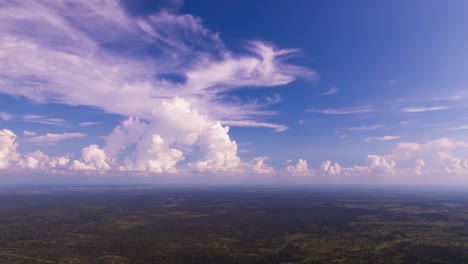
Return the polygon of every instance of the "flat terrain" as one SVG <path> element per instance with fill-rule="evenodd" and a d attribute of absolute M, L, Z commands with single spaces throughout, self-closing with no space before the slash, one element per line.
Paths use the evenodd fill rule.
<path fill-rule="evenodd" d="M 0 263 L 468 263 L 468 193 L 459 188 L 452 190 L 392 188 L 289 187 L 167 187 L 144 188 L 5 188 L 0 190 Z"/>

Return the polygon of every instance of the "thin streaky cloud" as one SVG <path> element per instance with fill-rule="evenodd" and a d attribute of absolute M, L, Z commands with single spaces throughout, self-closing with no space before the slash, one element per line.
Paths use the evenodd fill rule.
<path fill-rule="evenodd" d="M 274 94 L 273 96 L 269 96 L 264 99 L 266 99 L 266 103 L 271 104 L 276 104 L 282 102 L 282 99 L 280 95 L 278 94 Z"/>
<path fill-rule="evenodd" d="M 37 136 L 37 133 L 33 131 L 25 130 L 23 132 L 23 136 L 30 137 Z"/>
<path fill-rule="evenodd" d="M 100 122 L 83 122 L 79 123 L 80 128 L 81 127 L 85 127 L 94 126 L 100 124 Z"/>
<path fill-rule="evenodd" d="M 51 117 L 43 115 L 39 115 L 30 114 L 22 116 L 22 119 L 27 122 L 37 123 L 41 124 L 52 125 L 60 126 L 64 126 L 66 122 L 65 121 L 64 119 Z"/>
<path fill-rule="evenodd" d="M 14 116 L 10 114 L 5 112 L 0 112 L 0 119 L 7 121 L 11 120 L 13 117 Z"/>
<path fill-rule="evenodd" d="M 322 96 L 326 96 L 338 93 L 339 90 L 337 88 L 333 87 L 328 90 L 322 93 L 319 94 Z"/>
<path fill-rule="evenodd" d="M 463 125 L 457 126 L 447 128 L 446 130 L 449 131 L 457 131 L 468 130 L 468 124 Z"/>
<path fill-rule="evenodd" d="M 464 91 L 459 92 L 453 93 L 446 95 L 442 96 L 433 98 L 430 100 L 435 101 L 459 101 L 467 98 L 468 97 L 468 93 Z"/>
<path fill-rule="evenodd" d="M 439 106 L 425 107 L 421 107 L 413 106 L 411 107 L 407 107 L 400 109 L 401 112 L 410 113 L 416 113 L 432 111 L 435 111 L 446 110 L 450 108 L 447 106 Z"/>
<path fill-rule="evenodd" d="M 343 130 L 352 131 L 362 131 L 375 130 L 387 127 L 383 125 L 371 125 L 369 126 L 360 126 L 345 128 L 343 128 Z"/>
<path fill-rule="evenodd" d="M 400 136 L 396 136 L 386 135 L 385 136 L 375 137 L 368 137 L 364 140 L 367 142 L 376 141 L 387 141 L 400 139 Z"/>
<path fill-rule="evenodd" d="M 44 135 L 31 137 L 28 141 L 34 143 L 44 144 L 57 143 L 55 142 L 76 138 L 81 138 L 86 136 L 85 134 L 81 133 L 64 133 L 60 134 L 48 133 Z"/>
<path fill-rule="evenodd" d="M 360 106 L 356 107 L 340 108 L 318 109 L 309 109 L 305 111 L 308 112 L 312 112 L 330 115 L 341 115 L 352 114 L 367 113 L 374 112 L 377 110 L 372 106 Z"/>
<path fill-rule="evenodd" d="M 283 125 L 265 122 L 261 122 L 250 120 L 226 120 L 220 122 L 224 125 L 232 126 L 245 127 L 262 127 L 274 129 L 275 132 L 282 132 L 288 129 L 288 127 Z"/>

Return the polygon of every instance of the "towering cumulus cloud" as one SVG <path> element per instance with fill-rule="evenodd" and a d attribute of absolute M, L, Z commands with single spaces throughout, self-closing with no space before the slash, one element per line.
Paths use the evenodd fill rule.
<path fill-rule="evenodd" d="M 283 85 L 291 82 L 298 78 L 315 78 L 314 72 L 304 68 L 284 63 L 284 59 L 298 50 L 292 49 L 277 49 L 273 45 L 258 41 L 246 41 L 244 54 L 235 54 L 226 48 L 218 34 L 205 27 L 200 18 L 187 14 L 177 14 L 166 9 L 147 15 L 134 16 L 117 1 L 110 0 L 98 1 L 26 1 L 0 1 L 0 89 L 0 93 L 24 97 L 38 103 L 56 103 L 94 107 L 109 113 L 121 115 L 129 118 L 107 136 L 106 146 L 91 145 L 82 149 L 81 158 L 72 161 L 72 169 L 99 170 L 116 169 L 155 172 L 176 172 L 188 153 L 199 152 L 199 158 L 185 161 L 185 169 L 200 171 L 228 171 L 242 164 L 237 154 L 237 143 L 229 137 L 229 128 L 222 125 L 221 121 L 231 124 L 272 128 L 285 127 L 259 119 L 265 114 L 264 107 L 271 103 L 245 100 L 230 96 L 230 92 L 243 87 L 251 89 Z M 1 166 L 7 166 L 13 158 L 6 159 L 6 153 L 1 159 Z M 2 149 L 2 153 L 14 151 L 14 143 L 8 148 Z"/>
<path fill-rule="evenodd" d="M 0 169 L 4 169 L 10 167 L 14 162 L 18 161 L 20 155 L 16 152 L 17 145 L 19 145 L 14 141 L 16 140 L 16 136 L 12 131 L 5 129 L 1 130 L 0 131 Z"/>
<path fill-rule="evenodd" d="M 201 153 L 201 159 L 188 164 L 190 168 L 200 171 L 225 171 L 237 167 L 240 161 L 237 155 L 237 147 L 236 142 L 231 140 L 228 134 L 228 127 L 224 127 L 217 121 L 211 120 L 208 116 L 200 114 L 197 110 L 192 109 L 190 103 L 183 99 L 177 97 L 171 100 L 163 101 L 160 106 L 154 109 L 152 118 L 147 123 L 131 117 L 125 121 L 112 132 L 106 139 L 106 148 L 113 161 L 118 160 L 121 153 L 132 146 L 134 150 L 125 157 L 121 169 L 158 172 L 177 172 L 176 164 L 184 158 L 184 150 L 193 146 L 197 146 Z"/>

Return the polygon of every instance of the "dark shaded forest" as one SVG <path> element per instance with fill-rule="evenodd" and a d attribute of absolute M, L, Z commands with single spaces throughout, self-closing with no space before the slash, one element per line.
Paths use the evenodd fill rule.
<path fill-rule="evenodd" d="M 319 187 L 173 187 L 168 186 L 149 188 L 10 188 L 0 190 L 0 263 L 7 263 L 468 263 L 468 196 L 462 191 L 442 191 L 432 190 Z"/>

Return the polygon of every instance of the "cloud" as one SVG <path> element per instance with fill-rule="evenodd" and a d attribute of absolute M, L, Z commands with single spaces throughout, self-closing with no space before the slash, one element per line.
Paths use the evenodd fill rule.
<path fill-rule="evenodd" d="M 468 124 L 464 125 L 457 126 L 451 127 L 450 127 L 445 130 L 449 131 L 455 131 L 468 130 Z"/>
<path fill-rule="evenodd" d="M 446 173 L 457 175 L 468 175 L 468 170 L 466 166 L 466 158 L 460 156 L 468 147 L 468 143 L 462 141 L 458 141 L 448 138 L 441 138 L 423 143 L 411 142 L 401 142 L 392 150 L 390 154 L 386 155 L 386 158 L 398 161 L 403 167 L 409 167 L 414 166 L 413 172 L 417 175 L 437 174 L 441 175 Z"/>
<path fill-rule="evenodd" d="M 22 96 L 39 103 L 55 102 L 73 105 L 83 105 L 96 107 L 110 113 L 150 119 L 154 106 L 169 98 L 180 97 L 191 102 L 194 108 L 219 120 L 251 120 L 259 116 L 261 106 L 247 102 L 228 103 L 229 91 L 243 87 L 254 89 L 258 87 L 270 87 L 287 84 L 298 78 L 316 78 L 316 72 L 283 62 L 298 50 L 295 49 L 279 49 L 270 44 L 258 41 L 247 41 L 245 54 L 235 54 L 225 48 L 217 33 L 211 31 L 204 26 L 200 18 L 186 14 L 180 15 L 163 11 L 144 17 L 130 17 L 116 1 L 74 1 L 74 6 L 61 3 L 46 5 L 41 2 L 24 1 L 21 5 L 6 4 L 0 21 L 2 37 L 0 44 L 2 64 L 0 68 L 2 75 L 0 92 L 17 96 Z M 172 73 L 183 77 L 184 81 L 179 83 L 162 78 L 153 77 Z M 141 57 L 151 51 L 152 57 Z M 124 48 L 129 45 L 134 45 L 132 50 Z M 37 118 L 28 120 L 41 121 Z"/>
<path fill-rule="evenodd" d="M 92 144 L 82 149 L 81 160 L 74 160 L 71 169 L 76 170 L 109 170 L 110 168 L 108 163 L 108 159 L 106 153 L 96 145 Z"/>
<path fill-rule="evenodd" d="M 272 96 L 267 96 L 266 99 L 267 103 L 270 104 L 276 104 L 281 102 L 282 100 L 281 96 L 279 94 L 275 94 Z"/>
<path fill-rule="evenodd" d="M 294 176 L 314 176 L 314 172 L 310 170 L 309 170 L 308 166 L 307 161 L 303 159 L 299 159 L 296 165 L 290 165 L 286 167 L 286 171 L 290 174 Z"/>
<path fill-rule="evenodd" d="M 400 136 L 396 136 L 386 135 L 385 136 L 373 137 L 368 137 L 364 140 L 367 142 L 376 141 L 385 141 L 396 140 L 400 138 Z"/>
<path fill-rule="evenodd" d="M 23 133 L 24 136 L 28 137 L 32 137 L 37 135 L 37 133 L 32 131 L 24 130 Z"/>
<path fill-rule="evenodd" d="M 19 168 L 35 170 L 64 169 L 66 169 L 69 162 L 68 156 L 56 157 L 50 157 L 38 150 L 24 155 L 24 156 L 17 152 L 18 143 L 15 142 L 16 136 L 12 131 L 6 129 L 0 130 L 0 169 L 12 169 Z"/>
<path fill-rule="evenodd" d="M 321 164 L 320 170 L 322 174 L 322 175 L 331 176 L 337 176 L 341 175 L 342 167 L 337 163 L 332 164 L 331 161 L 327 160 Z"/>
<path fill-rule="evenodd" d="M 228 133 L 229 128 L 223 126 L 218 122 L 192 108 L 189 102 L 181 98 L 176 97 L 163 103 L 154 110 L 153 117 L 148 123 L 132 118 L 128 119 L 115 129 L 106 139 L 106 150 L 112 158 L 117 159 L 120 153 L 131 145 L 135 145 L 135 150 L 129 155 L 123 158 L 123 170 L 151 171 L 159 173 L 166 172 L 176 172 L 176 164 L 184 159 L 184 155 L 195 147 L 199 150 L 201 158 L 188 164 L 189 168 L 198 171 L 224 171 L 235 169 L 240 163 L 240 159 L 237 155 L 237 145 L 235 141 L 231 140 Z"/>
<path fill-rule="evenodd" d="M 83 122 L 79 123 L 80 128 L 81 127 L 85 127 L 94 126 L 100 124 L 100 122 L 91 122 L 87 121 L 89 122 Z"/>
<path fill-rule="evenodd" d="M 414 172 L 417 175 L 422 175 L 424 174 L 423 169 L 423 168 L 426 164 L 424 160 L 422 159 L 417 159 L 415 163 Z"/>
<path fill-rule="evenodd" d="M 254 172 L 260 174 L 271 174 L 275 172 L 274 168 L 271 167 L 266 165 L 265 162 L 267 159 L 268 161 L 268 157 L 264 156 L 260 156 L 253 159 L 250 165 Z"/>
<path fill-rule="evenodd" d="M 37 123 L 42 124 L 53 125 L 58 126 L 62 126 L 65 124 L 65 120 L 64 120 L 60 118 L 55 118 L 42 115 L 29 114 L 27 115 L 22 116 L 22 119 L 27 122 Z"/>
<path fill-rule="evenodd" d="M 265 109 L 281 99 L 277 96 L 262 102 L 235 97 L 231 93 L 240 89 L 261 89 L 289 84 L 299 78 L 313 80 L 319 77 L 313 70 L 287 63 L 287 59 L 300 51 L 292 48 L 280 48 L 271 43 L 254 40 L 245 41 L 241 52 L 232 52 L 226 48 L 218 33 L 208 29 L 200 18 L 189 14 L 179 14 L 166 9 L 142 16 L 135 16 L 116 1 L 74 1 L 72 6 L 64 1 L 53 4 L 24 0 L 21 4 L 5 2 L 0 13 L 0 73 L 0 93 L 22 97 L 40 104 L 56 103 L 74 106 L 86 106 L 100 109 L 107 113 L 130 117 L 107 136 L 105 146 L 91 145 L 83 149 L 81 159 L 72 161 L 72 169 L 99 170 L 112 169 L 160 173 L 181 171 L 179 167 L 185 165 L 184 169 L 199 172 L 223 172 L 236 170 L 243 164 L 237 154 L 237 143 L 230 138 L 227 124 L 250 127 L 267 127 L 279 132 L 288 128 L 284 125 L 271 123 L 264 119 L 276 113 Z M 29 142 L 42 143 L 53 143 L 62 140 L 85 136 L 79 132 L 36 136 L 30 135 Z M 66 125 L 65 120 L 44 115 L 31 114 L 22 116 L 23 121 L 52 125 Z M 187 155 L 195 152 L 196 159 L 182 164 Z M 81 122 L 79 126 L 90 126 L 93 122 Z"/>
<path fill-rule="evenodd" d="M 50 158 L 39 150 L 26 154 L 24 159 L 22 159 L 19 165 L 24 168 L 31 169 L 41 169 L 43 170 L 49 168 L 49 162 Z"/>
<path fill-rule="evenodd" d="M 426 143 L 422 145 L 422 148 L 431 149 L 431 148 L 446 149 L 464 148 L 468 148 L 468 143 L 461 141 L 456 141 L 450 138 L 439 138 L 441 139 L 434 140 Z"/>
<path fill-rule="evenodd" d="M 319 169 L 317 174 L 327 177 L 339 178 L 340 177 L 354 178 L 355 179 L 365 177 L 371 177 L 375 178 L 376 176 L 383 177 L 389 177 L 394 176 L 397 172 L 395 168 L 397 163 L 384 157 L 377 155 L 367 155 L 365 159 L 365 165 L 356 165 L 349 167 L 344 167 L 335 162 L 335 164 L 328 160 L 322 163 Z"/>
<path fill-rule="evenodd" d="M 406 107 L 399 110 L 406 113 L 416 113 L 432 111 L 437 111 L 449 109 L 449 107 L 447 106 L 439 106 L 425 107 L 421 107 L 414 106 L 410 107 Z"/>
<path fill-rule="evenodd" d="M 0 119 L 5 120 L 3 121 L 8 121 L 12 119 L 13 117 L 14 116 L 5 112 L 0 112 Z"/>
<path fill-rule="evenodd" d="M 66 168 L 69 164 L 70 162 L 70 158 L 67 156 L 61 156 L 59 157 L 53 157 L 49 159 L 49 163 L 48 164 L 49 168 L 54 169 L 62 169 Z"/>
<path fill-rule="evenodd" d="M 322 96 L 326 96 L 338 93 L 338 89 L 334 87 L 331 88 L 326 91 L 322 93 L 319 94 Z"/>
<path fill-rule="evenodd" d="M 372 106 L 358 106 L 354 107 L 330 109 L 309 109 L 305 111 L 308 112 L 312 112 L 330 115 L 341 115 L 354 114 L 367 113 L 374 112 L 377 110 Z"/>
<path fill-rule="evenodd" d="M 393 160 L 389 160 L 386 158 L 381 156 L 375 155 L 367 155 L 366 161 L 366 165 L 375 173 L 379 175 L 392 175 L 396 174 L 394 169 L 396 164 Z"/>
<path fill-rule="evenodd" d="M 64 133 L 60 134 L 48 133 L 47 134 L 39 136 L 33 136 L 28 139 L 29 142 L 41 144 L 54 144 L 60 141 L 76 138 L 81 138 L 86 136 L 85 134 L 81 133 Z"/>
<path fill-rule="evenodd" d="M 345 128 L 343 128 L 343 130 L 352 131 L 362 131 L 375 130 L 387 127 L 383 125 L 370 125 L 368 126 L 360 126 Z"/>
<path fill-rule="evenodd" d="M 8 168 L 18 161 L 20 157 L 20 154 L 16 151 L 18 144 L 14 142 L 16 139 L 16 135 L 11 131 L 6 129 L 2 129 L 1 131 L 0 129 L 0 169 L 4 169 Z"/>
<path fill-rule="evenodd" d="M 62 171 L 69 169 L 70 162 L 70 158 L 68 156 L 50 157 L 46 155 L 40 151 L 36 151 L 26 155 L 26 165 L 31 169 L 38 169 L 45 170 L 52 173 L 56 173 L 58 169 Z"/>
<path fill-rule="evenodd" d="M 468 172 L 468 159 L 464 159 L 458 158 L 448 153 L 440 152 L 436 154 L 438 155 L 438 156 L 441 160 L 443 164 L 443 166 L 446 172 L 451 173 L 458 175 L 463 175 L 465 176 Z"/>
<path fill-rule="evenodd" d="M 261 127 L 270 128 L 274 129 L 275 132 L 281 132 L 285 131 L 289 128 L 288 127 L 283 125 L 271 123 L 254 121 L 255 120 L 226 120 L 220 122 L 224 125 L 236 126 L 245 127 Z"/>

